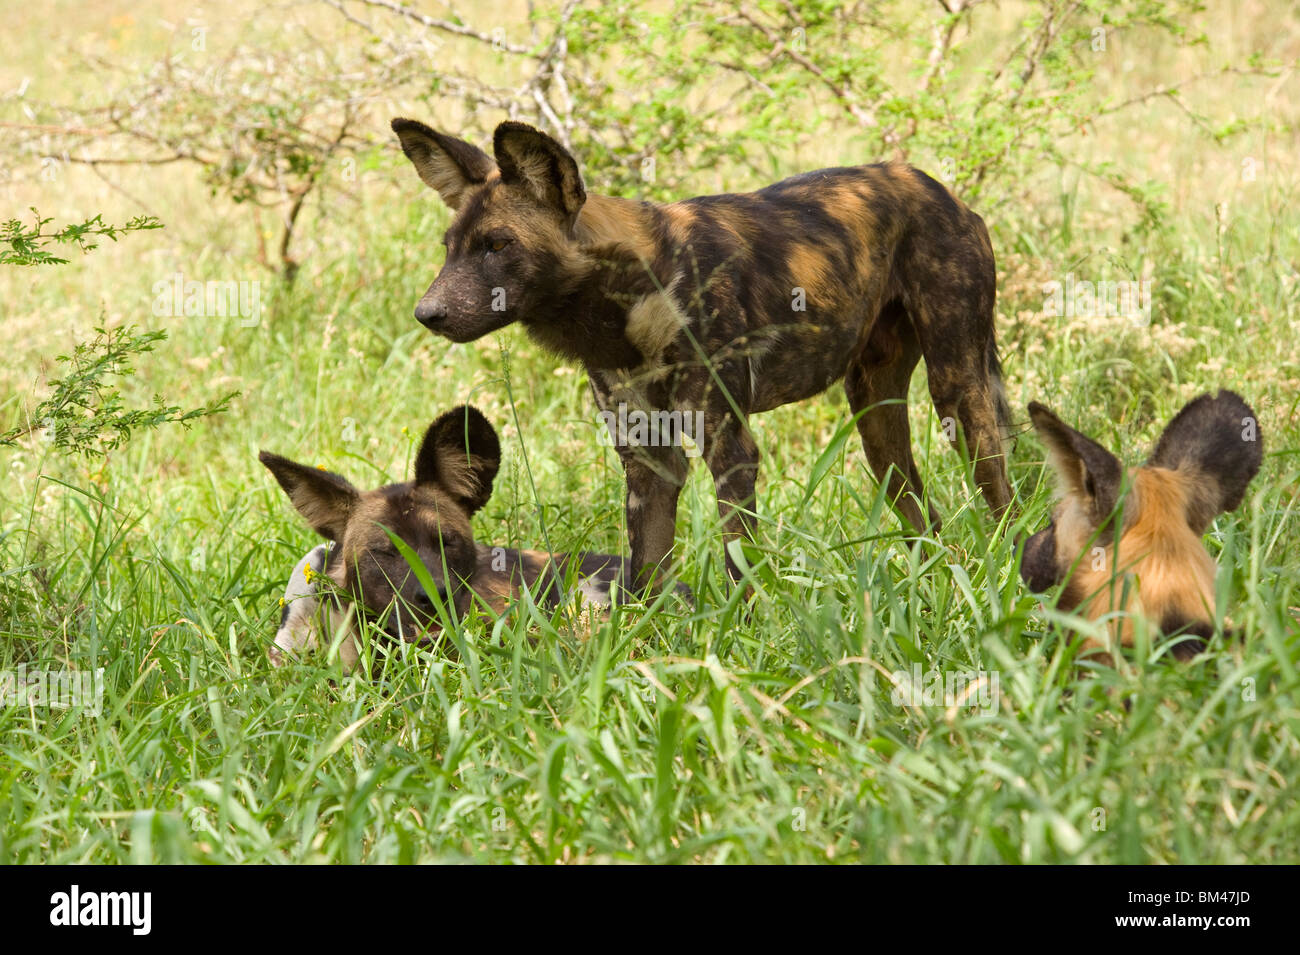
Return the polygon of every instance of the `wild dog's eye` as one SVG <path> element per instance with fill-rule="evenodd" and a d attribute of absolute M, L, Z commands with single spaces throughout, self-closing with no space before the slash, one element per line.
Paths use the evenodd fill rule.
<path fill-rule="evenodd" d="M 503 251 L 512 241 L 508 238 L 503 238 L 499 237 L 488 241 L 487 247 L 490 252 L 497 253 Z"/>

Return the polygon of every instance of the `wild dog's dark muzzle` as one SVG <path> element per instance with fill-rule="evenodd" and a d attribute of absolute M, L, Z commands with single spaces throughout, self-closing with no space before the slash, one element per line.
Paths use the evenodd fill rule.
<path fill-rule="evenodd" d="M 1020 569 L 1021 577 L 1030 590 L 1036 592 L 1044 592 L 1059 582 L 1060 575 L 1056 562 L 1056 546 L 1054 525 L 1050 525 L 1032 536 L 1025 542 Z"/>
<path fill-rule="evenodd" d="M 417 304 L 414 311 L 415 318 L 428 329 L 436 331 L 447 319 L 448 311 L 446 304 L 440 298 L 436 298 L 426 294 Z"/>

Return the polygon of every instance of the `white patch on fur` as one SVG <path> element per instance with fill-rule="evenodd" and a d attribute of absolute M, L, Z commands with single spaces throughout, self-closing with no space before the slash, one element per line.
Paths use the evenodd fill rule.
<path fill-rule="evenodd" d="M 323 626 L 326 640 L 331 641 L 341 633 L 345 633 L 339 647 L 339 653 L 345 674 L 353 671 L 359 655 L 350 613 L 341 614 L 332 606 L 321 608 L 316 577 L 323 576 L 331 545 L 326 542 L 312 549 L 295 565 L 284 594 L 283 604 L 288 610 L 268 652 L 272 665 L 278 667 L 286 665 L 286 653 L 297 658 L 320 649 Z"/>
<path fill-rule="evenodd" d="M 321 544 L 309 551 L 295 566 L 289 580 L 282 600 L 288 611 L 276 634 L 269 656 L 274 667 L 285 665 L 284 654 L 298 655 L 315 649 L 318 643 L 317 600 L 317 587 L 314 576 L 323 574 L 330 544 Z"/>
<path fill-rule="evenodd" d="M 612 584 L 597 577 L 593 576 L 582 579 L 577 585 L 577 591 L 583 606 L 590 606 L 602 611 L 610 609 L 612 605 L 611 589 Z"/>

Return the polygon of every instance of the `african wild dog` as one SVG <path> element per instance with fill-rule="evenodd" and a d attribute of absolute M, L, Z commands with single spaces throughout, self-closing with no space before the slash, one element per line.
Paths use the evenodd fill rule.
<path fill-rule="evenodd" d="M 1057 606 L 1095 620 L 1115 613 L 1109 626 L 1112 641 L 1128 647 L 1134 638 L 1134 614 L 1139 614 L 1165 635 L 1184 635 L 1171 649 L 1177 659 L 1187 659 L 1201 651 L 1215 630 L 1215 563 L 1200 540 L 1215 515 L 1237 508 L 1262 459 L 1262 441 L 1254 412 L 1238 395 L 1222 389 L 1217 396 L 1203 395 L 1188 403 L 1170 422 L 1145 465 L 1125 471 L 1119 460 L 1091 439 L 1063 423 L 1047 407 L 1031 402 L 1029 412 L 1064 494 L 1049 525 L 1026 541 L 1020 571 L 1028 587 L 1039 592 L 1064 582 Z M 1096 640 L 1088 639 L 1086 649 L 1101 647 Z"/>
<path fill-rule="evenodd" d="M 930 392 L 949 437 L 971 450 L 977 482 L 994 513 L 1002 513 L 1011 499 L 1000 442 L 1007 422 L 994 337 L 995 270 L 991 244 L 982 220 L 940 184 L 915 168 L 896 163 L 827 169 L 788 179 L 756 192 L 699 197 L 664 205 L 588 194 L 574 157 L 552 137 L 519 122 L 503 122 L 494 133 L 494 156 L 410 119 L 394 119 L 392 127 L 420 177 L 456 212 L 444 238 L 446 263 L 415 309 L 417 320 L 454 343 L 470 341 L 518 320 L 541 345 L 584 364 L 600 410 L 704 412 L 702 451 L 714 480 L 726 537 L 752 536 L 758 450 L 746 424 L 748 415 L 816 395 L 842 377 L 871 466 L 912 528 L 923 529 L 922 486 L 911 452 L 906 400 L 912 370 L 925 357 Z M 633 565 L 642 583 L 652 578 L 672 549 L 678 499 L 688 466 L 681 441 L 663 437 L 631 447 L 615 438 L 627 476 L 627 518 Z"/>
<path fill-rule="evenodd" d="M 580 595 L 594 604 L 609 606 L 612 584 L 626 573 L 626 561 L 616 556 L 597 554 L 551 555 L 534 551 L 485 546 L 474 541 L 469 518 L 488 501 L 500 461 L 500 446 L 494 429 L 478 410 L 464 405 L 442 415 L 429 426 L 416 457 L 413 480 L 362 492 L 339 475 L 264 452 L 259 455 L 309 525 L 332 544 L 316 547 L 295 567 L 271 658 L 279 666 L 287 653 L 311 650 L 340 636 L 340 657 L 346 670 L 354 668 L 358 657 L 356 617 L 372 621 L 393 639 L 430 645 L 440 629 L 435 604 L 387 534 L 386 527 L 409 546 L 428 569 L 442 604 L 462 618 L 477 601 L 497 615 L 527 586 L 542 606 L 557 606 L 561 596 L 560 582 L 576 573 Z M 318 588 L 314 573 L 328 579 L 329 587 Z"/>

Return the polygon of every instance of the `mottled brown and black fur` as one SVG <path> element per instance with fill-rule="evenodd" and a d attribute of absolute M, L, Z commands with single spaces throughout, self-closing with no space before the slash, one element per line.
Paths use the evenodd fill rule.
<path fill-rule="evenodd" d="M 1202 395 L 1185 406 L 1166 428 L 1145 465 L 1126 470 L 1114 455 L 1063 422 L 1044 406 L 1031 402 L 1029 410 L 1035 429 L 1046 446 L 1063 495 L 1048 526 L 1027 540 L 1020 569 L 1024 581 L 1036 592 L 1064 585 L 1056 606 L 1094 620 L 1108 618 L 1111 645 L 1131 646 L 1138 615 L 1162 634 L 1179 637 L 1171 650 L 1177 658 L 1189 658 L 1202 650 L 1215 628 L 1215 565 L 1201 539 L 1215 515 L 1237 508 L 1262 461 L 1262 442 L 1255 413 L 1238 395 L 1222 389 L 1216 396 Z M 1088 649 L 1102 649 L 1100 641 L 1088 639 Z"/>
<path fill-rule="evenodd" d="M 258 456 L 288 495 L 294 507 L 317 533 L 334 542 L 324 572 L 331 585 L 323 596 L 324 627 L 330 635 L 341 627 L 350 632 L 340 652 L 348 670 L 357 658 L 353 614 L 374 621 L 393 638 L 428 645 L 440 628 L 435 604 L 385 530 L 399 537 L 428 569 L 441 604 L 462 618 L 475 604 L 498 615 L 527 587 L 542 606 L 555 606 L 561 598 L 560 582 L 574 575 L 581 588 L 594 588 L 607 598 L 610 586 L 626 575 L 626 562 L 618 556 L 590 553 L 553 555 L 535 551 L 486 546 L 474 540 L 469 518 L 488 501 L 500 461 L 500 446 L 494 429 L 478 410 L 464 405 L 441 415 L 428 429 L 417 455 L 412 480 L 362 492 L 338 474 L 297 463 L 263 450 Z"/>
<path fill-rule="evenodd" d="M 906 401 L 911 372 L 924 356 L 932 399 L 956 444 L 965 443 L 987 503 L 998 514 L 1011 502 L 1001 442 L 1007 423 L 994 336 L 995 268 L 989 237 L 981 219 L 939 183 L 915 168 L 897 163 L 827 169 L 791 178 L 753 193 L 706 196 L 663 205 L 587 194 L 575 159 L 553 138 L 521 123 L 505 122 L 494 133 L 494 156 L 412 120 L 396 119 L 392 126 L 419 175 L 456 213 L 445 237 L 446 263 L 414 311 L 423 325 L 455 342 L 466 342 L 518 320 L 539 344 L 585 365 L 598 407 L 704 412 L 703 455 L 712 473 L 728 537 L 751 535 L 758 450 L 747 426 L 748 415 L 816 395 L 843 378 L 870 465 L 913 528 L 937 526 L 936 513 L 921 514 L 922 484 L 912 457 Z M 627 475 L 627 514 L 633 565 L 642 573 L 660 566 L 672 549 L 678 498 L 689 462 L 681 447 L 619 447 Z"/>

